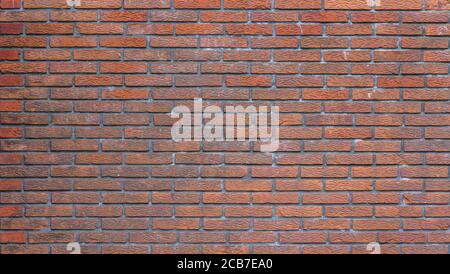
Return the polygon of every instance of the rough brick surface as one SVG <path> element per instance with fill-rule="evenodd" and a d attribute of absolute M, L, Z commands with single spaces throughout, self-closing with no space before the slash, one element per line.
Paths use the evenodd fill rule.
<path fill-rule="evenodd" d="M 83 253 L 367 253 L 366 244 L 380 242 L 382 253 L 448 253 L 450 244 L 450 186 L 449 175 L 450 151 L 449 0 L 304 0 L 81 0 L 81 5 L 69 8 L 65 0 L 0 0 L 0 253 L 67 253 L 66 243 L 79 242 Z M 181 104 L 192 104 L 193 98 L 202 98 L 208 105 L 271 105 L 280 107 L 280 149 L 273 153 L 261 152 L 259 142 L 172 142 L 170 132 L 172 107 Z"/>

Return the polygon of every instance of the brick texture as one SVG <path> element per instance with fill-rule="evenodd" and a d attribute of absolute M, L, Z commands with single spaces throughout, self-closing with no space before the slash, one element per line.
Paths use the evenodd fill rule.
<path fill-rule="evenodd" d="M 0 0 L 0 253 L 67 253 L 66 243 L 80 242 L 82 253 L 367 253 L 366 244 L 379 242 L 383 253 L 450 253 L 450 186 L 449 175 L 450 151 L 449 0 L 304 0 L 81 0 L 81 6 L 68 7 L 65 0 Z M 170 133 L 172 108 L 181 103 L 191 104 L 194 98 L 201 98 L 209 105 L 269 105 L 281 107 L 280 149 L 273 153 L 261 153 L 258 142 L 172 142 Z"/>

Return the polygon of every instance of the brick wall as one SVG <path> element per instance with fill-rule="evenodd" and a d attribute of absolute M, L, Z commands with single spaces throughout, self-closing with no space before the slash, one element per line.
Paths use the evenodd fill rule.
<path fill-rule="evenodd" d="M 0 253 L 66 253 L 66 243 L 79 242 L 83 253 L 364 253 L 369 242 L 380 242 L 383 253 L 448 253 L 450 244 L 449 119 L 450 79 L 449 74 L 449 0 L 252 0 L 81 0 L 81 5 L 69 8 L 65 0 L 0 0 Z M 172 107 L 182 104 L 191 105 L 194 98 L 202 98 L 207 105 L 270 105 L 280 107 L 280 149 L 273 153 L 262 153 L 258 142 L 175 142 L 171 140 Z"/>

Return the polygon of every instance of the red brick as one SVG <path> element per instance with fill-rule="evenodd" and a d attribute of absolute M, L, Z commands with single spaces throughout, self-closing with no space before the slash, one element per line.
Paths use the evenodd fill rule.
<path fill-rule="evenodd" d="M 146 39 L 143 37 L 102 37 L 99 42 L 100 46 L 105 47 L 114 48 L 118 48 L 122 47 L 127 48 L 142 48 L 146 47 L 147 43 Z"/>
<path fill-rule="evenodd" d="M 271 7 L 271 0 L 250 0 L 252 1 L 246 0 L 224 0 L 224 8 L 227 9 L 270 9 Z"/>
<path fill-rule="evenodd" d="M 50 40 L 50 45 L 55 48 L 60 47 L 66 48 L 77 47 L 95 47 L 97 43 L 95 38 L 87 37 L 52 37 Z"/>
<path fill-rule="evenodd" d="M 275 5 L 276 8 L 283 9 L 320 9 L 321 7 L 321 2 L 317 0 L 297 1 L 299 0 L 284 0 L 286 1 L 280 0 L 276 0 Z"/>
<path fill-rule="evenodd" d="M 348 14 L 347 12 L 333 11 L 326 11 L 322 12 L 316 11 L 306 11 L 302 13 L 302 21 L 307 22 L 347 22 L 348 20 Z"/>
<path fill-rule="evenodd" d="M 322 232 L 283 232 L 281 233 L 280 234 L 280 241 L 283 243 L 325 243 L 327 234 Z"/>
<path fill-rule="evenodd" d="M 107 22 L 136 22 L 143 21 L 143 22 L 147 21 L 147 12 L 143 11 L 102 11 L 100 15 L 100 21 Z"/>
<path fill-rule="evenodd" d="M 79 33 L 84 34 L 122 34 L 124 30 L 123 26 L 119 24 L 98 24 L 84 23 L 80 23 L 82 24 L 77 24 L 77 29 Z"/>
<path fill-rule="evenodd" d="M 4 232 L 0 233 L 0 241 L 2 244 L 19 243 L 25 243 L 25 233 L 23 232 Z"/>
<path fill-rule="evenodd" d="M 19 60 L 20 55 L 20 51 L 18 50 L 0 50 L 0 60 L 8 60 L 10 61 L 15 60 Z"/>
<path fill-rule="evenodd" d="M 0 7 L 3 9 L 17 9 L 21 7 L 21 3 L 20 0 L 1 0 L 0 3 Z"/>
<path fill-rule="evenodd" d="M 221 4 L 221 0 L 196 0 L 192 1 L 184 0 L 175 0 L 174 7 L 177 9 L 219 9 Z"/>
<path fill-rule="evenodd" d="M 125 0 L 124 4 L 124 8 L 127 9 L 163 9 L 170 8 L 170 1 L 168 0 L 161 0 L 157 1 L 147 0 Z"/>

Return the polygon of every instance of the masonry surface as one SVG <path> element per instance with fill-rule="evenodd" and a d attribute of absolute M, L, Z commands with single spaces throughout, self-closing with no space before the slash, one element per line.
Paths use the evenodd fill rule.
<path fill-rule="evenodd" d="M 82 253 L 368 253 L 366 245 L 373 242 L 381 244 L 381 253 L 449 253 L 450 197 L 449 165 L 450 155 L 449 0 L 252 0 L 81 0 L 81 5 L 69 7 L 65 0 L 0 0 L 0 253 L 67 253 L 67 243 L 78 242 Z M 180 105 L 192 106 L 194 98 L 202 98 L 205 105 L 279 106 L 280 110 L 280 149 L 273 153 L 261 153 L 259 142 L 173 142 L 170 133 L 175 120 L 170 117 L 171 108 Z"/>

